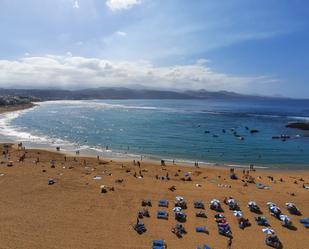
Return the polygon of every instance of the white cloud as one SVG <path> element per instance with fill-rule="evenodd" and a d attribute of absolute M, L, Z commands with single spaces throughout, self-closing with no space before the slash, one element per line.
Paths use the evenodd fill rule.
<path fill-rule="evenodd" d="M 25 57 L 15 60 L 0 60 L 0 87 L 23 87 L 27 88 L 56 87 L 75 89 L 80 88 L 105 86 L 110 87 L 118 86 L 125 87 L 130 87 L 138 85 L 150 88 L 183 90 L 190 89 L 225 90 L 241 91 L 251 84 L 271 82 L 273 78 L 262 76 L 232 76 L 213 71 L 205 62 L 200 60 L 196 63 L 188 65 L 180 65 L 159 67 L 154 65 L 148 61 L 114 61 L 96 58 L 91 58 L 79 57 L 68 54 L 63 56 L 53 55 L 49 55 L 37 57 Z"/>
<path fill-rule="evenodd" d="M 119 31 L 115 32 L 118 36 L 127 36 L 127 33 L 122 31 Z"/>
<path fill-rule="evenodd" d="M 74 0 L 73 8 L 78 9 L 80 8 L 79 3 L 77 0 L 75 2 Z"/>
<path fill-rule="evenodd" d="M 113 11 L 121 10 L 124 9 L 128 9 L 132 7 L 141 3 L 141 0 L 106 0 L 106 5 Z"/>

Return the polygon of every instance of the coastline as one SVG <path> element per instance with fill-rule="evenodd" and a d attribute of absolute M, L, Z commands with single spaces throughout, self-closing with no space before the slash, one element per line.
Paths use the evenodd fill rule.
<path fill-rule="evenodd" d="M 29 103 L 29 104 L 16 105 L 8 106 L 1 106 L 0 109 L 0 114 L 6 113 L 9 112 L 19 111 L 32 108 L 36 106 L 37 105 L 33 103 Z"/>
<path fill-rule="evenodd" d="M 128 162 L 134 160 L 140 160 L 142 155 L 142 160 L 146 162 L 151 163 L 157 164 L 162 158 L 168 163 L 172 163 L 173 159 L 178 165 L 186 166 L 190 166 L 194 167 L 195 161 L 189 159 L 175 158 L 174 159 L 161 157 L 158 155 L 147 155 L 131 154 L 126 151 L 113 151 L 100 149 L 89 147 L 87 149 L 83 149 L 83 146 L 72 145 L 66 146 L 60 145 L 61 149 L 60 153 L 64 154 L 68 156 L 74 156 L 76 150 L 80 151 L 80 157 L 91 157 L 95 158 L 98 156 L 102 156 L 108 160 L 112 160 L 122 162 Z M 250 163 L 244 164 L 246 163 L 224 162 L 212 162 L 198 161 L 200 167 L 211 167 L 248 169 L 250 167 Z M 291 165 L 284 165 L 284 167 L 281 167 L 278 165 L 271 167 L 268 165 L 253 165 L 256 169 L 269 171 L 280 172 L 288 171 L 307 172 L 309 168 L 307 169 L 298 168 L 294 169 Z M 23 142 L 26 144 L 28 149 L 34 149 L 45 150 L 51 152 L 55 152 L 58 145 L 50 143 L 42 144 L 38 144 L 28 141 Z M 21 111 L 35 107 L 37 104 L 33 103 L 29 103 L 31 104 L 12 106 L 4 107 L 0 107 L 0 114 Z M 0 138 L 0 144 L 7 143 L 11 143 L 15 144 L 19 141 L 11 140 L 5 140 Z"/>

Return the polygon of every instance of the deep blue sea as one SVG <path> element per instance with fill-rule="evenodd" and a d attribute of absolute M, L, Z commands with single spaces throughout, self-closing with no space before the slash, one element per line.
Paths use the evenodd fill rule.
<path fill-rule="evenodd" d="M 14 113 L 3 114 L 0 118 L 0 132 L 2 137 L 42 146 L 49 144 L 58 145 L 67 150 L 74 151 L 78 149 L 110 157 L 138 157 L 142 155 L 149 158 L 163 158 L 167 160 L 175 159 L 188 161 L 211 162 L 246 165 L 251 164 L 273 168 L 309 168 L 309 134 L 298 130 L 284 128 L 288 122 L 299 120 L 309 120 L 309 101 L 302 100 L 236 101 L 190 100 L 88 100 L 86 101 L 57 101 L 40 103 L 36 108 Z M 288 134 L 291 138 L 284 141 L 280 139 L 272 139 L 273 135 Z M 253 128 L 259 132 L 251 134 Z"/>

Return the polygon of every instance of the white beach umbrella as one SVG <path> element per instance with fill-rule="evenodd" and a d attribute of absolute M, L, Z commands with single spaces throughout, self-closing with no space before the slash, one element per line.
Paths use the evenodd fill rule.
<path fill-rule="evenodd" d="M 276 204 L 272 202 L 267 202 L 267 206 L 276 206 Z"/>
<path fill-rule="evenodd" d="M 181 196 L 177 196 L 175 197 L 176 201 L 183 201 L 185 199 Z"/>
<path fill-rule="evenodd" d="M 238 217 L 242 217 L 243 216 L 241 211 L 235 211 L 237 210 L 233 211 L 234 216 Z"/>
<path fill-rule="evenodd" d="M 174 213 L 181 212 L 182 208 L 180 207 L 176 207 L 172 209 L 174 210 L 173 211 Z"/>
<path fill-rule="evenodd" d="M 233 203 L 233 204 L 236 203 L 235 199 L 228 199 L 227 202 L 228 204 Z"/>
<path fill-rule="evenodd" d="M 211 204 L 218 203 L 219 205 L 220 201 L 216 199 L 212 199 L 214 200 L 211 200 L 210 204 L 211 202 Z"/>
<path fill-rule="evenodd" d="M 276 206 L 271 206 L 270 209 L 272 212 L 276 212 L 281 211 L 279 210 L 281 209 Z"/>
<path fill-rule="evenodd" d="M 249 201 L 248 204 L 248 206 L 256 206 L 257 205 L 256 202 L 252 201 Z"/>
<path fill-rule="evenodd" d="M 293 203 L 285 203 L 285 205 L 289 208 L 291 208 L 295 206 Z"/>
<path fill-rule="evenodd" d="M 287 221 L 285 220 L 290 221 L 290 218 L 286 215 L 280 215 L 280 220 L 283 221 Z"/>
<path fill-rule="evenodd" d="M 273 229 L 268 228 L 264 228 L 263 227 L 262 232 L 270 235 L 275 233 Z"/>

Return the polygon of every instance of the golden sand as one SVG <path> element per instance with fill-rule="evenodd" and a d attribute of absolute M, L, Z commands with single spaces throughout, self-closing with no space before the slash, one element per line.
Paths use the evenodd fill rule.
<path fill-rule="evenodd" d="M 67 156 L 54 152 L 39 150 L 18 150 L 16 146 L 10 149 L 10 156 L 13 166 L 7 168 L 7 161 L 0 164 L 0 194 L 1 198 L 0 213 L 0 248 L 32 249 L 39 248 L 49 249 L 54 248 L 72 249 L 151 248 L 152 239 L 164 239 L 170 249 L 182 248 L 186 249 L 195 248 L 199 245 L 208 244 L 211 248 L 220 249 L 227 248 L 228 239 L 218 234 L 217 227 L 213 217 L 216 212 L 210 210 L 208 206 L 211 199 L 216 198 L 220 200 L 233 233 L 232 249 L 259 249 L 268 248 L 264 242 L 265 236 L 254 220 L 255 215 L 248 210 L 247 202 L 253 200 L 259 205 L 286 249 L 304 249 L 309 248 L 308 230 L 299 223 L 299 217 L 309 217 L 309 190 L 303 189 L 302 184 L 309 182 L 309 172 L 275 171 L 251 171 L 250 175 L 256 180 L 272 188 L 267 190 L 258 189 L 254 183 L 244 187 L 242 170 L 235 170 L 240 180 L 230 180 L 228 168 L 195 168 L 182 165 L 168 165 L 162 168 L 159 163 L 141 162 L 141 168 L 128 161 L 113 161 L 91 158 Z M 280 221 L 270 215 L 265 204 L 270 201 L 276 203 L 284 213 L 289 214 L 284 206 L 286 202 L 294 202 L 302 212 L 302 216 L 290 215 L 296 230 L 290 230 L 281 226 Z M 170 230 L 176 223 L 172 210 L 175 196 L 183 196 L 189 205 L 186 211 L 188 217 L 187 222 L 183 223 L 188 233 L 180 240 Z M 223 202 L 224 197 L 232 196 L 238 201 L 245 217 L 249 218 L 252 226 L 242 230 L 238 226 L 236 218 Z M 131 226 L 136 222 L 137 212 L 142 209 L 141 199 L 151 199 L 153 206 L 149 208 L 151 217 L 142 219 L 147 229 L 146 233 L 138 235 Z M 194 200 L 203 200 L 206 206 L 207 219 L 195 217 Z M 157 220 L 156 215 L 157 210 L 167 210 L 170 216 L 168 220 Z M 156 205 L 159 199 L 167 199 L 170 203 L 169 208 L 160 208 Z M 209 235 L 194 232 L 196 226 L 208 226 Z M 100 185 L 114 187 L 114 191 L 109 191 L 104 194 L 100 192 Z M 185 172 L 191 172 L 192 181 L 181 180 Z M 56 184 L 48 185 L 48 178 L 55 178 Z M 165 177 L 168 171 L 170 180 L 155 179 Z M 24 153 L 25 162 L 17 162 Z M 173 192 L 168 189 L 174 185 L 177 190 Z M 51 160 L 55 160 L 55 168 L 51 167 Z M 140 170 L 144 178 L 133 177 L 139 175 Z M 94 176 L 99 176 L 103 179 L 94 180 Z M 268 176 L 274 176 L 274 181 L 269 180 Z M 116 183 L 118 179 L 123 179 L 123 183 Z M 3 144 L 0 148 L 1 156 Z M 35 162 L 39 157 L 39 163 Z"/>

